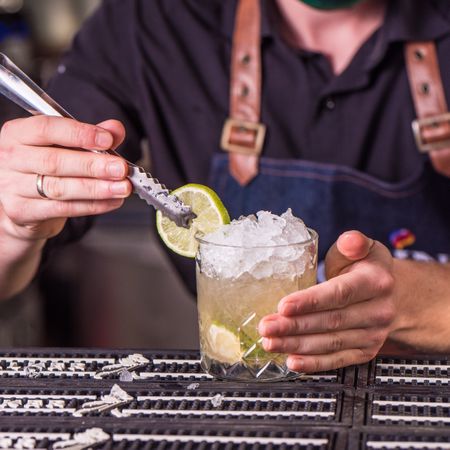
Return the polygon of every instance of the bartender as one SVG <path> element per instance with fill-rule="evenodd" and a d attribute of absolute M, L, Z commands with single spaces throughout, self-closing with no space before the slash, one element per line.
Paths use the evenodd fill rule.
<path fill-rule="evenodd" d="M 116 148 L 131 161 L 139 159 L 141 140 L 148 139 L 152 157 L 152 173 L 172 188 L 191 182 L 208 184 L 217 192 L 233 217 L 265 209 L 278 214 L 289 207 L 320 235 L 323 283 L 280 299 L 278 313 L 263 319 L 258 327 L 266 350 L 289 353 L 289 368 L 306 372 L 326 370 L 371 360 L 384 345 L 429 352 L 450 351 L 450 178 L 450 121 L 446 103 L 450 90 L 450 6 L 446 0 L 415 2 L 407 0 L 107 0 L 80 31 L 49 87 L 49 93 L 80 121 L 51 117 L 34 117 L 6 122 L 0 138 L 0 296 L 6 300 L 29 284 L 52 247 L 81 236 L 89 226 L 89 217 L 118 209 L 131 192 L 125 161 L 113 156 L 70 150 L 74 148 L 97 150 Z M 192 263 L 170 255 L 187 284 L 193 289 Z"/>

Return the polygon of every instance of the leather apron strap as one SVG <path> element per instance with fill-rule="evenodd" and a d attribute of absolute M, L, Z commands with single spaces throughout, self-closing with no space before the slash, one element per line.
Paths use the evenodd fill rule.
<path fill-rule="evenodd" d="M 229 152 L 230 174 L 242 185 L 247 185 L 258 173 L 258 161 L 264 142 L 266 127 L 260 121 L 262 72 L 261 67 L 260 27 L 261 21 L 260 0 L 238 0 L 232 46 L 230 82 L 230 115 L 223 127 L 221 141 L 221 148 Z M 408 77 L 417 117 L 412 124 L 413 131 L 419 150 L 423 152 L 450 147 L 450 117 L 441 78 L 435 43 L 431 40 L 405 43 L 405 58 Z"/>
<path fill-rule="evenodd" d="M 418 148 L 423 152 L 450 147 L 450 115 L 448 109 L 439 68 L 435 43 L 431 40 L 421 42 L 410 42 L 405 45 L 405 59 L 410 86 L 417 117 L 412 124 L 414 134 Z"/>
<path fill-rule="evenodd" d="M 258 158 L 263 146 L 265 134 L 265 126 L 260 122 L 261 94 L 261 70 L 260 29 L 261 17 L 259 0 L 239 0 L 236 13 L 231 58 L 230 89 L 230 116 L 226 121 L 222 130 L 221 145 L 222 149 L 229 152 L 230 170 L 231 175 L 242 185 L 248 184 L 258 173 Z"/>

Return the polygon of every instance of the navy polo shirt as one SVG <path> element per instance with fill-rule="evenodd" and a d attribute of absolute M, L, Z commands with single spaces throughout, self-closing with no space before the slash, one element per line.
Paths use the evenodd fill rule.
<path fill-rule="evenodd" d="M 104 0 L 102 6 L 86 23 L 75 39 L 72 47 L 64 57 L 48 91 L 79 120 L 95 123 L 111 118 L 120 119 L 126 127 L 127 137 L 120 150 L 128 159 L 135 161 L 140 157 L 141 140 L 148 139 L 153 173 L 171 189 L 188 182 L 207 183 L 212 154 L 221 151 L 219 146 L 221 131 L 229 109 L 229 67 L 236 0 Z M 436 43 L 447 98 L 450 88 L 450 3 L 446 0 L 389 0 L 384 24 L 362 46 L 342 74 L 335 77 L 324 55 L 291 48 L 281 37 L 275 0 L 262 0 L 262 56 L 263 76 L 261 121 L 268 127 L 262 155 L 274 158 L 296 158 L 349 166 L 389 182 L 400 181 L 420 170 L 423 156 L 417 150 L 411 129 L 415 113 L 406 73 L 403 51 L 404 41 L 433 39 Z"/>

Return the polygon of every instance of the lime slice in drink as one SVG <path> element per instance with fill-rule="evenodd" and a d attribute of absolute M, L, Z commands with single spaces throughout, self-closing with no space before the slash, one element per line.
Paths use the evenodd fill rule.
<path fill-rule="evenodd" d="M 190 228 L 179 227 L 172 221 L 157 211 L 156 218 L 156 222 L 158 233 L 165 244 L 176 253 L 184 256 L 194 258 L 196 254 L 198 245 L 195 237 L 198 233 L 207 234 L 216 230 L 221 226 L 230 222 L 230 218 L 228 213 L 220 199 L 214 191 L 206 186 L 198 184 L 188 184 L 171 192 L 183 201 L 186 205 L 191 206 L 192 210 L 197 216 L 192 222 Z"/>
<path fill-rule="evenodd" d="M 240 341 L 238 336 L 224 326 L 216 323 L 212 323 L 208 330 L 206 338 L 207 338 L 210 356 L 220 362 L 231 364 L 237 363 L 241 360 L 242 356 Z"/>

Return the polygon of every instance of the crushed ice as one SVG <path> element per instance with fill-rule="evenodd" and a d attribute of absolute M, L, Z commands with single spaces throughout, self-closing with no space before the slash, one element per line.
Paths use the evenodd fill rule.
<path fill-rule="evenodd" d="M 120 373 L 119 380 L 122 382 L 132 382 L 133 380 L 133 374 L 127 370 L 125 369 Z"/>
<path fill-rule="evenodd" d="M 73 412 L 72 415 L 76 417 L 80 417 L 87 414 L 94 413 L 98 413 L 102 412 L 109 411 L 118 407 L 123 406 L 132 401 L 133 397 L 131 396 L 125 391 L 116 384 L 114 384 L 109 394 L 102 395 L 99 400 L 89 401 L 83 403 L 80 408 Z"/>
<path fill-rule="evenodd" d="M 129 417 L 130 415 L 130 414 L 123 411 L 118 410 L 120 409 L 114 408 L 116 409 L 112 409 L 110 412 L 111 415 L 117 418 Z"/>
<path fill-rule="evenodd" d="M 110 435 L 106 433 L 100 428 L 91 428 L 82 432 L 74 433 L 72 439 L 64 440 L 53 443 L 52 449 L 86 448 L 83 446 L 90 445 L 95 445 L 100 443 L 105 442 L 110 439 Z"/>
<path fill-rule="evenodd" d="M 126 401 L 130 401 L 134 398 L 131 396 L 125 391 L 116 384 L 115 383 L 111 389 L 110 394 L 108 394 L 101 396 L 101 399 L 107 403 L 111 403 L 112 404 Z"/>
<path fill-rule="evenodd" d="M 221 394 L 217 394 L 210 399 L 212 406 L 217 408 L 221 406 L 224 399 L 224 396 Z"/>
<path fill-rule="evenodd" d="M 187 386 L 187 390 L 195 390 L 201 385 L 198 383 L 192 383 Z"/>
<path fill-rule="evenodd" d="M 45 364 L 41 362 L 36 362 L 38 363 L 32 363 L 28 364 L 25 368 L 25 375 L 29 378 L 37 378 L 45 369 Z"/>
<path fill-rule="evenodd" d="M 246 273 L 257 279 L 269 277 L 284 277 L 288 275 L 301 275 L 305 269 L 305 261 L 302 257 L 305 248 L 300 244 L 310 239 L 310 234 L 302 220 L 293 216 L 291 209 L 289 209 L 280 216 L 264 211 L 260 211 L 254 215 L 242 217 L 206 236 L 204 240 L 218 245 L 201 246 L 199 256 L 202 261 L 202 268 L 208 276 L 226 278 L 236 278 Z"/>
<path fill-rule="evenodd" d="M 28 449 L 32 449 L 36 448 L 36 439 L 32 437 L 19 437 L 15 445 L 14 446 L 15 449 L 24 449 L 22 450 Z"/>

